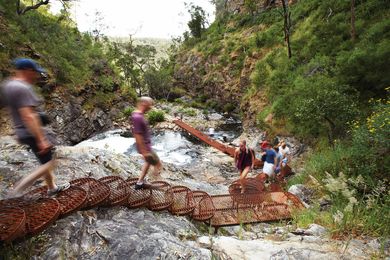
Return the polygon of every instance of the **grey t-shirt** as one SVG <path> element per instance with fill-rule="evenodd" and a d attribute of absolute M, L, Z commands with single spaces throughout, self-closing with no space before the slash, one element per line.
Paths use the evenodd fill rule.
<path fill-rule="evenodd" d="M 33 108 L 39 107 L 40 101 L 34 92 L 31 85 L 26 82 L 19 80 L 10 79 L 2 83 L 1 89 L 3 97 L 5 104 L 9 109 L 12 116 L 16 135 L 20 138 L 24 138 L 32 136 L 24 125 L 20 115 L 18 109 L 25 107 L 35 107 Z"/>

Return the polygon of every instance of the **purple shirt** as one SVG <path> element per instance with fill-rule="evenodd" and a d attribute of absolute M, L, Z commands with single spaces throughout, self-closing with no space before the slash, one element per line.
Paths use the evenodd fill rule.
<path fill-rule="evenodd" d="M 133 134 L 140 134 L 143 138 L 146 149 L 149 153 L 152 149 L 151 148 L 151 139 L 150 130 L 147 121 L 146 121 L 143 113 L 139 112 L 133 112 L 131 116 L 131 120 L 133 128 L 132 129 Z M 137 149 L 140 153 L 139 144 L 137 144 Z"/>

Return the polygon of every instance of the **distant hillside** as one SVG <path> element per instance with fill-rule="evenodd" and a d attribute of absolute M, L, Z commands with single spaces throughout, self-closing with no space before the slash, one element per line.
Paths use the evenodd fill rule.
<path fill-rule="evenodd" d="M 167 52 L 172 42 L 173 41 L 169 39 L 157 38 L 134 38 L 134 44 L 137 45 L 150 45 L 155 47 L 157 51 L 156 59 L 163 59 L 168 58 L 168 56 Z M 130 39 L 129 38 L 123 37 L 111 37 L 110 39 L 113 41 L 122 42 L 126 42 Z"/>

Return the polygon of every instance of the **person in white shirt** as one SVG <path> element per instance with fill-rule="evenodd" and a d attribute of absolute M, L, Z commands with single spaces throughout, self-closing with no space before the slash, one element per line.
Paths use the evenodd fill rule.
<path fill-rule="evenodd" d="M 282 155 L 282 166 L 284 167 L 290 160 L 290 150 L 288 146 L 287 146 L 285 141 L 283 140 L 282 140 L 279 145 L 279 151 Z"/>

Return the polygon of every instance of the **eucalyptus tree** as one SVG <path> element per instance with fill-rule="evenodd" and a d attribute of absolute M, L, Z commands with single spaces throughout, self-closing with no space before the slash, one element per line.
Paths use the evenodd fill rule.
<path fill-rule="evenodd" d="M 42 6 L 47 5 L 51 2 L 53 1 L 49 0 L 31 0 L 26 3 L 26 1 L 18 0 L 16 0 L 16 11 L 18 15 L 22 15 L 29 11 L 37 9 Z M 68 7 L 68 3 L 72 1 L 73 0 L 59 0 L 57 1 L 61 2 L 65 9 Z"/>

